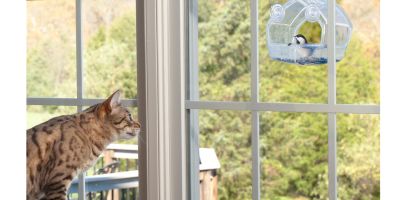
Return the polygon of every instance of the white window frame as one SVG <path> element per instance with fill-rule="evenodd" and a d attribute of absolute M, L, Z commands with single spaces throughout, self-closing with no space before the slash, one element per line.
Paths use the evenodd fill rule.
<path fill-rule="evenodd" d="M 142 124 L 141 136 L 145 142 L 139 144 L 139 195 L 141 200 L 167 200 L 190 199 L 195 200 L 199 198 L 199 147 L 198 138 L 199 132 L 198 113 L 200 109 L 252 111 L 252 172 L 253 200 L 259 200 L 260 196 L 259 123 L 259 112 L 264 111 L 287 112 L 312 112 L 328 114 L 329 182 L 329 199 L 337 200 L 336 149 L 336 113 L 380 114 L 380 105 L 358 105 L 336 104 L 336 66 L 335 59 L 334 26 L 328 26 L 328 104 L 278 103 L 259 102 L 258 86 L 259 82 L 258 47 L 257 43 L 258 33 L 258 0 L 251 0 L 251 102 L 232 102 L 200 101 L 198 88 L 197 35 L 197 0 L 136 0 L 137 28 L 138 99 L 123 100 L 123 104 L 127 106 L 138 106 L 139 114 L 139 120 Z M 77 106 L 79 112 L 83 106 L 87 106 L 103 101 L 99 99 L 83 99 L 82 48 L 81 0 L 76 0 L 77 20 L 77 98 L 27 98 L 27 105 L 56 105 Z M 334 10 L 335 0 L 329 0 L 328 7 L 328 24 L 334 24 Z M 84 182 L 81 175 L 79 190 L 84 194 Z M 79 199 L 83 200 L 85 195 L 80 195 Z"/>
<path fill-rule="evenodd" d="M 328 113 L 328 170 L 329 182 L 328 191 L 330 200 L 336 200 L 338 196 L 337 191 L 337 146 L 336 113 L 369 114 L 380 114 L 380 105 L 336 104 L 336 91 L 335 26 L 330 26 L 335 23 L 335 10 L 336 0 L 328 0 L 328 27 L 327 31 L 328 43 L 328 104 L 310 103 L 272 103 L 259 101 L 259 68 L 258 29 L 258 0 L 251 0 L 251 101 L 247 102 L 233 102 L 203 101 L 199 101 L 198 78 L 199 71 L 197 57 L 198 39 L 197 18 L 198 20 L 197 0 L 189 0 L 188 29 L 189 37 L 189 63 L 187 68 L 188 74 L 187 85 L 188 89 L 187 100 L 185 102 L 185 108 L 189 114 L 188 126 L 189 136 L 189 156 L 190 164 L 189 168 L 190 174 L 190 199 L 195 200 L 199 199 L 199 179 L 198 175 L 199 167 L 199 157 L 198 153 L 199 145 L 199 131 L 198 110 L 202 109 L 221 110 L 252 111 L 252 127 L 251 131 L 252 137 L 252 200 L 260 200 L 260 164 L 259 141 L 259 113 L 263 111 L 284 112 L 297 112 Z"/>
<path fill-rule="evenodd" d="M 141 200 L 171 200 L 188 199 L 188 167 L 187 140 L 185 132 L 185 73 L 187 58 L 187 43 L 186 18 L 187 12 L 185 0 L 149 0 L 143 1 L 137 0 L 137 40 L 138 48 L 144 51 L 138 51 L 138 97 L 139 119 L 144 129 L 141 133 L 146 145 L 139 146 L 139 195 Z"/>

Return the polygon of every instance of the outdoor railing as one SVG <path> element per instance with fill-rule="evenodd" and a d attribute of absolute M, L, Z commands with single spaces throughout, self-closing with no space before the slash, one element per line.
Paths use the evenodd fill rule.
<path fill-rule="evenodd" d="M 120 144 L 111 144 L 101 156 L 95 166 L 86 173 L 88 174 L 85 178 L 85 189 L 87 193 L 86 199 L 91 200 L 127 200 L 125 199 L 134 200 L 138 199 L 139 174 L 137 169 L 138 149 L 138 145 Z M 200 148 L 200 170 L 199 174 L 200 182 L 200 200 L 217 200 L 217 169 L 221 167 L 216 156 L 214 149 L 204 148 Z M 72 183 L 68 192 L 68 199 L 72 200 L 77 199 L 78 185 L 78 180 L 76 177 Z"/>
<path fill-rule="evenodd" d="M 138 150 L 138 145 L 120 144 L 110 144 L 105 151 L 100 157 L 96 164 L 92 169 L 88 170 L 88 174 L 85 178 L 85 189 L 87 193 L 87 200 L 108 200 L 131 199 L 135 200 L 138 199 L 138 194 L 139 176 L 137 168 Z M 77 199 L 78 185 L 78 180 L 76 177 L 73 181 L 69 190 L 69 199 L 72 200 Z"/>

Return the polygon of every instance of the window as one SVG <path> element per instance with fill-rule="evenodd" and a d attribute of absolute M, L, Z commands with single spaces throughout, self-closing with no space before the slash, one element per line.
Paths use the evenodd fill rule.
<path fill-rule="evenodd" d="M 52 117 L 81 111 L 87 107 L 102 101 L 117 89 L 122 89 L 124 98 L 121 102 L 130 109 L 133 115 L 137 115 L 137 89 L 136 4 L 136 0 L 126 0 L 110 1 L 106 0 L 94 1 L 80 1 L 62 0 L 58 1 L 27 1 L 28 16 L 27 89 L 27 111 L 28 115 L 27 126 L 31 127 Z M 119 171 L 130 171 L 138 169 L 136 160 L 121 159 Z M 123 189 L 120 194 L 122 198 L 137 198 L 138 189 Z M 79 175 L 79 199 L 85 199 L 85 175 Z M 87 175 L 93 175 L 99 167 L 103 166 L 103 160 L 99 159 L 94 168 L 87 171 Z M 116 143 L 127 143 L 136 145 L 140 142 L 134 140 L 120 141 Z M 72 194 L 69 198 L 76 199 L 78 195 Z M 95 195 L 92 191 L 91 196 Z"/>
<path fill-rule="evenodd" d="M 152 189 L 141 193 L 143 199 L 185 199 L 187 193 L 193 199 L 199 199 L 199 147 L 213 147 L 220 161 L 218 192 L 221 199 L 267 199 L 271 198 L 302 199 L 324 199 L 379 198 L 379 142 L 379 73 L 379 1 L 372 1 L 361 6 L 346 0 L 340 1 L 354 23 L 353 35 L 346 57 L 338 63 L 331 62 L 334 58 L 332 51 L 327 65 L 299 67 L 269 60 L 265 39 L 265 27 L 271 4 L 284 1 L 197 0 L 181 1 L 171 0 L 171 5 L 165 1 L 151 0 L 137 2 L 138 21 L 137 44 L 142 51 L 137 51 L 140 101 L 135 100 L 136 69 L 127 67 L 119 55 L 123 54 L 130 59 L 136 55 L 126 51 L 136 46 L 113 45 L 129 39 L 109 40 L 112 45 L 104 45 L 105 38 L 126 34 L 124 30 L 108 35 L 113 28 L 108 29 L 110 15 L 104 18 L 104 10 L 86 15 L 80 0 L 75 4 L 66 0 L 45 5 L 64 5 L 71 15 L 56 15 L 62 6 L 54 6 L 55 14 L 44 18 L 59 20 L 50 27 L 59 27 L 56 37 L 64 42 L 63 48 L 51 48 L 51 44 L 45 43 L 47 51 L 59 57 L 51 60 L 38 50 L 31 52 L 38 44 L 28 42 L 28 61 L 44 67 L 35 71 L 35 67 L 28 65 L 28 80 L 28 112 L 36 118 L 72 112 L 76 109 L 99 102 L 113 82 L 101 82 L 101 91 L 95 91 L 93 83 L 97 76 L 109 80 L 121 79 L 134 80 L 123 85 L 132 89 L 123 103 L 134 108 L 145 109 L 143 117 L 147 126 L 145 142 L 145 156 L 141 163 L 149 163 L 140 171 L 147 176 L 140 183 Z M 86 32 L 85 20 L 95 24 L 97 16 L 104 24 L 93 28 L 99 32 Z M 122 70 L 121 74 L 115 72 L 115 77 L 108 77 L 105 68 L 108 62 L 119 65 L 112 70 Z M 40 5 L 42 1 L 28 2 L 28 16 L 34 13 L 29 6 Z M 48 28 L 39 28 L 42 39 L 51 32 Z M 67 24 L 66 16 L 72 19 L 72 26 L 61 26 L 61 22 Z M 99 42 L 92 45 L 86 43 L 89 36 Z M 65 71 L 54 71 L 53 65 L 64 66 Z M 330 50 L 334 49 L 333 37 L 328 39 Z M 29 18 L 28 22 L 37 27 L 38 22 Z M 355 171 L 350 171 L 349 166 L 361 166 Z M 182 107 L 186 112 L 186 121 L 182 119 Z M 329 1 L 329 10 L 333 11 L 333 1 Z M 182 131 L 182 123 L 186 123 L 187 132 Z M 186 181 L 187 162 L 190 176 Z M 185 182 L 189 180 L 189 188 L 185 191 Z M 378 21 L 362 18 L 372 16 Z M 183 79 L 187 88 L 181 88 Z M 372 22 L 364 29 L 365 22 Z M 108 5 L 103 9 L 115 9 Z M 369 148 L 362 144 L 373 144 Z M 185 156 L 187 146 L 189 157 Z M 331 25 L 327 30 L 333 32 Z M 332 24 L 331 17 L 327 23 Z M 348 185 L 357 186 L 350 189 Z M 83 7 L 89 4 L 86 0 Z M 66 76 L 70 79 L 59 79 Z M 97 59 L 99 55 L 107 55 Z"/>
<path fill-rule="evenodd" d="M 186 103 L 190 159 L 190 199 L 199 199 L 198 152 L 199 147 L 214 148 L 222 166 L 218 172 L 218 195 L 220 199 L 332 199 L 379 199 L 379 173 L 379 112 L 379 0 L 360 5 L 350 1 L 338 1 L 351 18 L 354 28 L 350 44 L 343 60 L 337 63 L 333 62 L 334 58 L 335 41 L 333 37 L 328 37 L 328 64 L 324 65 L 300 67 L 271 60 L 268 55 L 265 28 L 271 5 L 287 1 L 190 0 L 188 10 L 189 64 L 187 68 L 187 88 Z M 329 0 L 328 12 L 333 14 L 335 1 Z M 309 33 L 316 37 L 312 41 L 319 42 L 321 28 L 317 33 Z M 334 24 L 334 17 L 328 17 L 328 24 Z M 328 33 L 335 33 L 332 26 L 327 26 Z M 365 20 L 367 16 L 378 21 Z"/>

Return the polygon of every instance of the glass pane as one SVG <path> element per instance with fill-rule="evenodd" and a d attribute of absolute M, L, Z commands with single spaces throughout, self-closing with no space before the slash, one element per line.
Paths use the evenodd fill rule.
<path fill-rule="evenodd" d="M 59 0 L 57 1 L 27 1 L 27 95 L 30 97 L 76 97 L 76 75 L 75 22 L 75 1 L 65 0 Z"/>
<path fill-rule="evenodd" d="M 328 93 L 327 64 L 315 65 L 310 65 L 303 63 L 305 65 L 299 65 L 270 59 L 278 51 L 272 48 L 269 49 L 267 45 L 267 31 L 266 26 L 270 16 L 270 10 L 272 5 L 278 3 L 283 4 L 287 2 L 286 0 L 279 0 L 277 1 L 260 1 L 258 9 L 259 15 L 259 36 L 258 40 L 259 50 L 259 65 L 260 69 L 259 73 L 260 87 L 260 101 L 267 102 L 285 102 L 308 103 L 327 103 L 327 97 Z M 318 44 L 321 40 L 321 33 L 322 29 L 318 23 L 306 23 L 299 28 L 297 33 L 305 36 L 309 44 Z M 278 34 L 271 33 L 270 37 L 277 36 L 274 40 L 287 49 L 294 35 L 287 35 L 281 34 L 290 32 L 283 27 L 277 27 Z"/>
<path fill-rule="evenodd" d="M 215 152 L 221 166 L 216 172 L 217 175 L 218 199 L 243 200 L 251 199 L 252 193 L 251 154 L 251 116 L 250 112 L 221 111 L 209 110 L 201 110 L 199 113 L 200 134 L 199 138 L 200 142 L 200 148 L 212 148 Z"/>
<path fill-rule="evenodd" d="M 85 92 L 84 96 L 87 98 L 105 98 L 118 89 L 122 89 L 124 98 L 135 98 L 137 93 L 137 88 L 136 33 L 136 9 L 135 0 L 127 0 L 115 1 L 103 0 L 95 1 L 93 0 L 83 1 L 84 13 L 84 25 L 84 82 Z"/>
<path fill-rule="evenodd" d="M 200 99 L 204 100 L 227 101 L 250 101 L 250 5 L 250 1 L 233 0 L 225 1 L 220 1 L 198 0 L 198 49 L 199 83 Z"/>
<path fill-rule="evenodd" d="M 339 199 L 343 200 L 348 199 L 361 199 L 376 200 L 380 199 L 380 125 L 379 127 L 380 120 L 379 115 L 365 115 L 351 114 L 337 114 L 338 132 L 338 143 L 337 147 L 338 157 L 338 191 Z"/>
<path fill-rule="evenodd" d="M 298 113 L 283 113 L 267 112 L 260 114 L 260 151 L 261 173 L 261 199 L 271 200 L 280 199 L 290 200 L 323 199 L 328 199 L 328 147 L 327 114 Z"/>
<path fill-rule="evenodd" d="M 361 2 L 357 1 L 345 0 L 340 3 L 349 16 L 353 24 L 353 30 L 352 37 L 344 58 L 337 66 L 337 102 L 343 104 L 380 104 L 380 9 L 380 1 L 378 0 Z"/>
<path fill-rule="evenodd" d="M 65 115 L 73 114 L 77 112 L 77 108 L 74 106 L 50 106 L 32 105 L 28 105 L 27 108 L 27 129 L 28 129 L 41 123 L 45 122 L 50 119 L 58 116 Z"/>

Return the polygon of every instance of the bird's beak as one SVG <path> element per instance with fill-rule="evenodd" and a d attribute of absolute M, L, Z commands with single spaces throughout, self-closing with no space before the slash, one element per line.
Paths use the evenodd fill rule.
<path fill-rule="evenodd" d="M 288 46 L 291 46 L 292 44 L 293 43 L 289 43 Z"/>

